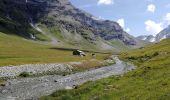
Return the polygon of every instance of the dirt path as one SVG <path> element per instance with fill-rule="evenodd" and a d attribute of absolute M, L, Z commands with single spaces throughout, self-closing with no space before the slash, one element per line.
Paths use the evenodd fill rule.
<path fill-rule="evenodd" d="M 76 85 L 80 85 L 88 81 L 101 79 L 104 78 L 114 75 L 120 75 L 135 68 L 133 65 L 125 63 L 126 62 L 121 61 L 116 57 L 114 57 L 116 64 L 111 66 L 105 67 L 100 68 L 83 72 L 81 72 L 74 74 L 66 76 L 61 76 L 55 75 L 39 77 L 34 78 L 16 79 L 10 80 L 8 81 L 6 86 L 1 88 L 0 91 L 0 100 L 35 100 L 42 96 L 51 94 L 52 93 L 57 90 L 64 89 L 71 89 Z"/>

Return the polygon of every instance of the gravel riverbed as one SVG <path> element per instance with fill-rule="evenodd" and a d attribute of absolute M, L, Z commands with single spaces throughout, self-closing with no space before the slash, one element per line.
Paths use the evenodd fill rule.
<path fill-rule="evenodd" d="M 34 75 L 35 74 L 40 74 L 48 72 L 71 72 L 73 68 L 71 65 L 67 64 L 25 64 L 27 65 L 12 66 L 8 66 L 0 67 L 0 78 L 6 78 L 10 77 L 10 78 L 18 76 L 22 73 L 25 72 L 30 73 Z"/>
<path fill-rule="evenodd" d="M 66 89 L 72 89 L 74 86 L 83 84 L 84 83 L 88 81 L 93 81 L 104 78 L 114 75 L 121 75 L 135 68 L 133 65 L 127 63 L 120 60 L 116 57 L 115 58 L 116 64 L 109 66 L 100 68 L 78 73 L 65 76 L 54 75 L 50 75 L 39 77 L 32 78 L 14 79 L 8 80 L 6 86 L 0 88 L 0 100 L 37 100 L 39 97 L 51 94 L 52 93 L 57 90 Z"/>

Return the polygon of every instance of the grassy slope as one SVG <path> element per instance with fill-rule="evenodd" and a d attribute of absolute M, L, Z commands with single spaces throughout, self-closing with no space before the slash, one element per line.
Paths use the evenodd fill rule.
<path fill-rule="evenodd" d="M 46 27 L 45 25 L 41 24 L 40 24 L 37 26 L 41 29 L 42 29 L 43 32 L 47 33 L 46 35 L 48 36 L 46 37 L 51 36 L 57 40 L 59 41 L 58 46 L 68 48 L 73 48 L 89 50 L 102 51 L 100 52 L 105 51 L 103 50 L 102 49 L 102 48 L 97 47 L 97 45 L 92 43 L 86 39 L 82 38 L 85 37 L 91 37 L 86 34 L 93 34 L 87 31 L 86 30 L 81 33 L 86 35 L 82 35 L 81 37 L 77 37 L 75 33 L 68 33 L 70 32 L 66 33 L 68 32 L 63 33 L 56 27 Z M 107 51 L 105 50 L 106 52 L 113 52 L 111 50 L 107 50 Z"/>
<path fill-rule="evenodd" d="M 81 57 L 72 56 L 72 51 L 67 51 L 51 49 L 52 47 L 48 45 L 42 45 L 37 42 L 29 40 L 25 40 L 22 38 L 12 35 L 7 35 L 0 32 L 0 66 L 10 65 L 14 65 L 38 63 L 53 63 L 64 62 L 79 61 L 84 60 L 88 60 L 92 59 L 91 55 L 90 54 L 86 57 L 81 58 Z M 97 54 L 97 55 L 96 59 L 101 60 L 108 56 L 108 54 Z"/>
<path fill-rule="evenodd" d="M 138 66 L 137 69 L 130 72 L 126 74 L 122 77 L 112 77 L 100 80 L 93 82 L 89 82 L 75 89 L 71 90 L 58 91 L 49 96 L 40 98 L 43 100 L 94 100 L 92 99 L 99 100 L 169 100 L 170 96 L 170 43 L 170 39 L 167 39 L 157 44 L 151 45 L 147 47 L 121 54 L 120 57 L 125 60 L 128 61 L 132 62 Z"/>

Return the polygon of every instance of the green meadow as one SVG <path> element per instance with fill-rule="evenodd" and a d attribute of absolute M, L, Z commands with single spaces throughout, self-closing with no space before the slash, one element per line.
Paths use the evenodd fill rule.
<path fill-rule="evenodd" d="M 51 45 L 44 44 L 43 42 L 39 41 L 35 41 L 24 39 L 21 37 L 20 37 L 13 35 L 7 35 L 3 33 L 0 32 L 0 66 L 16 65 L 27 64 L 32 64 L 51 63 L 61 63 L 77 61 L 87 61 L 93 59 L 91 55 L 91 52 L 87 53 L 87 56 L 85 57 L 72 56 L 72 49 L 67 49 L 63 48 L 53 49 L 58 47 L 56 47 Z M 103 60 L 111 54 L 109 54 L 97 53 L 97 55 L 95 59 L 100 60 L 98 61 Z"/>

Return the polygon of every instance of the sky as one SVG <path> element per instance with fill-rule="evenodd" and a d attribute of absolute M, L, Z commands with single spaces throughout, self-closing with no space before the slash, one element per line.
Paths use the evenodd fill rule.
<path fill-rule="evenodd" d="M 165 28 L 170 24 L 170 0 L 70 0 L 70 1 L 74 6 L 83 10 L 91 14 L 100 19 L 116 21 L 117 22 L 122 26 L 125 31 L 134 36 L 145 35 L 155 35 Z"/>

